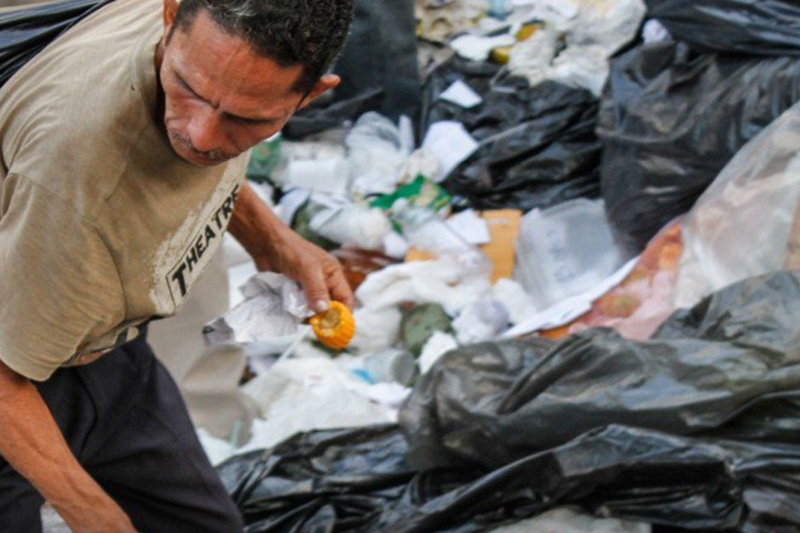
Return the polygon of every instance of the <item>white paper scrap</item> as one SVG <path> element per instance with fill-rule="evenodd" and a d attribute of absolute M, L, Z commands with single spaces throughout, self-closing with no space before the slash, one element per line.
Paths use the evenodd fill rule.
<path fill-rule="evenodd" d="M 475 245 L 479 245 L 489 243 L 491 239 L 487 221 L 481 218 L 474 210 L 470 209 L 452 216 L 446 220 L 448 226 L 467 243 Z"/>
<path fill-rule="evenodd" d="M 401 259 L 405 258 L 409 248 L 409 243 L 400 235 L 393 231 L 385 235 L 383 240 L 384 250 L 384 254 L 392 258 Z"/>
<path fill-rule="evenodd" d="M 458 347 L 458 343 L 452 335 L 436 330 L 423 347 L 422 352 L 418 360 L 421 374 L 427 373 L 438 360 L 446 353 Z"/>
<path fill-rule="evenodd" d="M 478 149 L 479 144 L 466 130 L 461 122 L 451 121 L 441 121 L 431 125 L 423 142 L 423 147 L 435 154 L 440 163 L 439 173 L 433 177 L 435 182 L 440 182 L 454 169 L 473 154 Z"/>
<path fill-rule="evenodd" d="M 492 49 L 507 46 L 511 46 L 515 44 L 516 40 L 514 36 L 509 34 L 490 37 L 486 37 L 474 35 L 463 35 L 453 40 L 450 44 L 459 56 L 475 61 L 486 61 L 489 57 Z"/>
<path fill-rule="evenodd" d="M 458 105 L 463 108 L 468 109 L 475 107 L 483 102 L 483 99 L 468 85 L 459 79 L 440 95 L 441 99 Z"/>

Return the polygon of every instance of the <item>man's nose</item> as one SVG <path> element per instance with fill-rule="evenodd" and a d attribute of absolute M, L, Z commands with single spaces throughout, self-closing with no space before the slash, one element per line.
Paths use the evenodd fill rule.
<path fill-rule="evenodd" d="M 220 118 L 211 108 L 194 113 L 189 124 L 188 135 L 194 148 L 201 152 L 209 152 L 221 150 L 224 142 L 224 137 Z"/>

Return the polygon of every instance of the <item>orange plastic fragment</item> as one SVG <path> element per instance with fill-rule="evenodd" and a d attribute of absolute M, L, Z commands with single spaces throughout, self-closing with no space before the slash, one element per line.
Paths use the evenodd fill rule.
<path fill-rule="evenodd" d="M 340 302 L 332 301 L 329 310 L 312 316 L 309 321 L 316 336 L 321 343 L 330 348 L 337 349 L 342 349 L 346 348 L 352 339 L 355 333 L 355 320 L 349 308 Z"/>

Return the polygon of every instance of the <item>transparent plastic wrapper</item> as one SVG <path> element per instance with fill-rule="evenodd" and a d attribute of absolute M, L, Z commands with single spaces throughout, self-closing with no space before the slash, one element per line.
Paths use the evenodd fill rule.
<path fill-rule="evenodd" d="M 365 195 L 395 192 L 405 164 L 414 147 L 409 145 L 400 128 L 392 121 L 377 113 L 371 112 L 365 114 L 358 120 L 345 141 L 348 151 L 348 159 L 350 163 L 350 191 L 356 194 Z"/>
<path fill-rule="evenodd" d="M 699 54 L 684 43 L 662 42 L 636 47 L 613 60 L 610 81 L 602 101 L 597 132 L 603 144 L 602 164 L 600 168 L 602 188 L 610 220 L 621 243 L 637 254 L 669 222 L 690 210 L 699 197 L 740 149 L 800 99 L 800 64 L 794 56 L 769 58 L 728 54 Z"/>
<path fill-rule="evenodd" d="M 612 230 L 607 221 L 603 202 L 584 199 L 576 199 L 545 210 L 533 210 L 523 218 L 517 242 L 517 263 L 515 275 L 533 299 L 537 308 L 543 309 L 588 290 L 599 284 L 622 266 L 627 258 L 615 245 Z"/>
<path fill-rule="evenodd" d="M 800 6 L 795 0 L 646 0 L 649 16 L 660 21 L 676 38 L 691 44 L 695 48 L 703 50 L 754 55 L 800 55 Z"/>
<path fill-rule="evenodd" d="M 681 307 L 690 306 L 706 295 L 734 282 L 789 266 L 799 268 L 797 250 L 800 245 L 800 226 L 796 225 L 800 195 L 800 105 L 796 105 L 739 152 L 699 200 L 685 220 L 684 231 L 685 250 L 682 257 L 675 293 L 675 305 Z"/>

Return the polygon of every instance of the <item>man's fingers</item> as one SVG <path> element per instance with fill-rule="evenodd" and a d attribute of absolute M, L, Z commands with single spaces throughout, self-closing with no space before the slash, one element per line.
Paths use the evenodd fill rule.
<path fill-rule="evenodd" d="M 324 274 L 320 268 L 311 268 L 305 272 L 301 282 L 304 288 L 309 305 L 314 312 L 318 313 L 326 311 L 330 308 L 330 297 Z"/>
<path fill-rule="evenodd" d="M 354 307 L 355 299 L 353 293 L 347 281 L 341 264 L 332 256 L 324 252 L 315 261 L 307 263 L 302 272 L 300 281 L 303 285 L 311 309 L 318 313 L 328 310 L 330 300 L 335 300 L 343 303 L 350 308 Z"/>
<path fill-rule="evenodd" d="M 353 293 L 341 267 L 337 264 L 337 268 L 331 271 L 327 278 L 327 283 L 332 299 L 343 303 L 351 309 L 354 307 L 355 301 Z"/>

